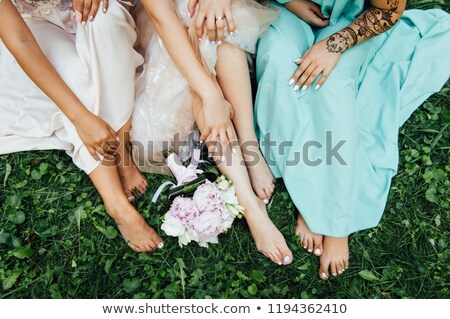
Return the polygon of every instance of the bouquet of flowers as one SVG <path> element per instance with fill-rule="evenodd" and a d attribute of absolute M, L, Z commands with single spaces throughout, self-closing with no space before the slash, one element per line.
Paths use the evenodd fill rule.
<path fill-rule="evenodd" d="M 186 167 L 183 165 L 176 154 L 172 153 L 167 157 L 166 162 L 168 166 L 173 173 L 178 183 L 177 185 L 173 184 L 169 197 L 173 199 L 170 208 L 163 218 L 162 230 L 169 236 L 178 237 L 180 247 L 184 246 L 193 241 L 198 243 L 202 247 L 208 247 L 208 244 L 217 244 L 219 235 L 227 231 L 232 225 L 236 218 L 243 218 L 244 207 L 240 206 L 236 196 L 235 189 L 232 182 L 223 175 L 219 176 L 211 173 L 207 174 L 197 169 L 197 164 L 191 164 Z M 216 177 L 215 181 L 211 176 Z M 156 199 L 159 195 L 157 191 Z"/>

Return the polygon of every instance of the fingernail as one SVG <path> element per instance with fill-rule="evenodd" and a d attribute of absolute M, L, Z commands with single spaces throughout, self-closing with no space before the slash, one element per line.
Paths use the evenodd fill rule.
<path fill-rule="evenodd" d="M 315 89 L 317 90 L 322 86 L 319 84 L 317 85 L 316 85 Z"/>
<path fill-rule="evenodd" d="M 92 21 L 93 21 L 94 17 L 92 16 L 90 16 L 89 20 Z"/>
<path fill-rule="evenodd" d="M 237 149 L 238 148 L 234 147 L 233 146 L 232 151 L 234 154 L 237 154 Z"/>
<path fill-rule="evenodd" d="M 263 201 L 265 205 L 268 205 L 269 201 L 269 199 L 264 199 Z"/>
<path fill-rule="evenodd" d="M 208 157 L 211 158 L 212 158 L 213 154 L 212 156 L 212 153 L 208 153 Z"/>
<path fill-rule="evenodd" d="M 76 14 L 75 11 L 73 11 L 72 16 L 73 17 L 75 17 Z"/>
<path fill-rule="evenodd" d="M 107 12 L 107 8 L 104 8 L 103 11 L 103 13 L 106 13 Z"/>
<path fill-rule="evenodd" d="M 205 142 L 202 140 L 200 140 L 200 144 L 203 144 Z"/>
<path fill-rule="evenodd" d="M 321 251 L 321 250 L 317 248 L 315 251 L 316 256 L 317 255 L 320 255 Z"/>
<path fill-rule="evenodd" d="M 298 85 L 295 85 L 293 89 L 294 91 L 298 91 L 299 87 Z"/>
<path fill-rule="evenodd" d="M 308 86 L 306 85 L 305 84 L 302 88 L 302 92 L 303 91 L 307 90 Z"/>
<path fill-rule="evenodd" d="M 200 42 L 201 40 L 202 42 L 202 38 L 198 38 Z"/>
<path fill-rule="evenodd" d="M 290 79 L 289 84 L 290 85 L 291 85 L 295 82 L 294 79 Z"/>
<path fill-rule="evenodd" d="M 222 162 L 225 162 L 226 158 L 225 156 L 222 156 L 221 159 Z"/>
<path fill-rule="evenodd" d="M 191 18 L 191 13 L 189 11 L 188 16 L 190 20 Z"/>
<path fill-rule="evenodd" d="M 164 243 L 162 242 L 158 244 L 158 248 L 161 249 L 164 247 Z"/>
<path fill-rule="evenodd" d="M 216 42 L 215 41 L 211 41 L 210 40 L 211 44 L 216 44 Z"/>
<path fill-rule="evenodd" d="M 230 32 L 229 35 L 229 37 L 233 36 L 234 32 Z"/>
<path fill-rule="evenodd" d="M 322 15 L 327 19 L 329 19 L 329 16 L 325 15 Z"/>
<path fill-rule="evenodd" d="M 116 135 L 116 139 L 115 137 L 116 141 L 120 142 L 119 136 L 118 138 Z"/>
<path fill-rule="evenodd" d="M 86 21 L 82 21 L 81 25 L 82 24 L 84 27 L 86 25 Z"/>
<path fill-rule="evenodd" d="M 221 45 L 223 42 L 219 40 L 217 43 L 219 45 Z"/>
<path fill-rule="evenodd" d="M 297 63 L 301 61 L 303 59 L 301 58 L 298 59 L 293 62 L 296 63 Z"/>
<path fill-rule="evenodd" d="M 323 272 L 322 271 L 321 276 L 324 280 L 325 279 L 327 278 L 327 274 Z"/>
<path fill-rule="evenodd" d="M 285 256 L 284 258 L 284 262 L 286 263 L 290 261 L 290 257 L 289 256 Z"/>

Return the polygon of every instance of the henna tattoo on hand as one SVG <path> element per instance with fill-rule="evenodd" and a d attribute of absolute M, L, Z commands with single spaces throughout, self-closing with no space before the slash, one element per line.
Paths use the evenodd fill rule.
<path fill-rule="evenodd" d="M 356 45 L 359 41 L 363 41 L 385 32 L 394 26 L 398 18 L 394 16 L 394 14 L 398 8 L 399 4 L 399 0 L 386 0 L 389 9 L 383 9 L 371 7 L 364 11 L 354 22 L 351 26 L 345 28 L 329 37 L 327 41 L 327 51 L 334 53 L 343 53 L 348 49 Z"/>

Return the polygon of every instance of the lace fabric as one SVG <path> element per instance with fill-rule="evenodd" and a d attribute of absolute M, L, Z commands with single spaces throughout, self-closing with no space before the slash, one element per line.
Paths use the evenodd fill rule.
<path fill-rule="evenodd" d="M 70 9 L 72 1 L 70 0 L 12 0 L 18 10 L 22 16 L 27 17 L 43 17 L 50 14 L 52 10 L 56 8 L 63 11 Z"/>

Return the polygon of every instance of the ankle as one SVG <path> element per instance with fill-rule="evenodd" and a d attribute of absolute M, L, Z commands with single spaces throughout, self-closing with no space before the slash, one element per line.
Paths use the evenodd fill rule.
<path fill-rule="evenodd" d="M 107 212 L 110 216 L 112 218 L 117 222 L 118 220 L 123 219 L 124 216 L 129 214 L 129 213 L 135 209 L 133 207 L 126 198 L 122 198 L 120 197 L 113 200 L 106 201 L 104 202 L 105 208 Z"/>

